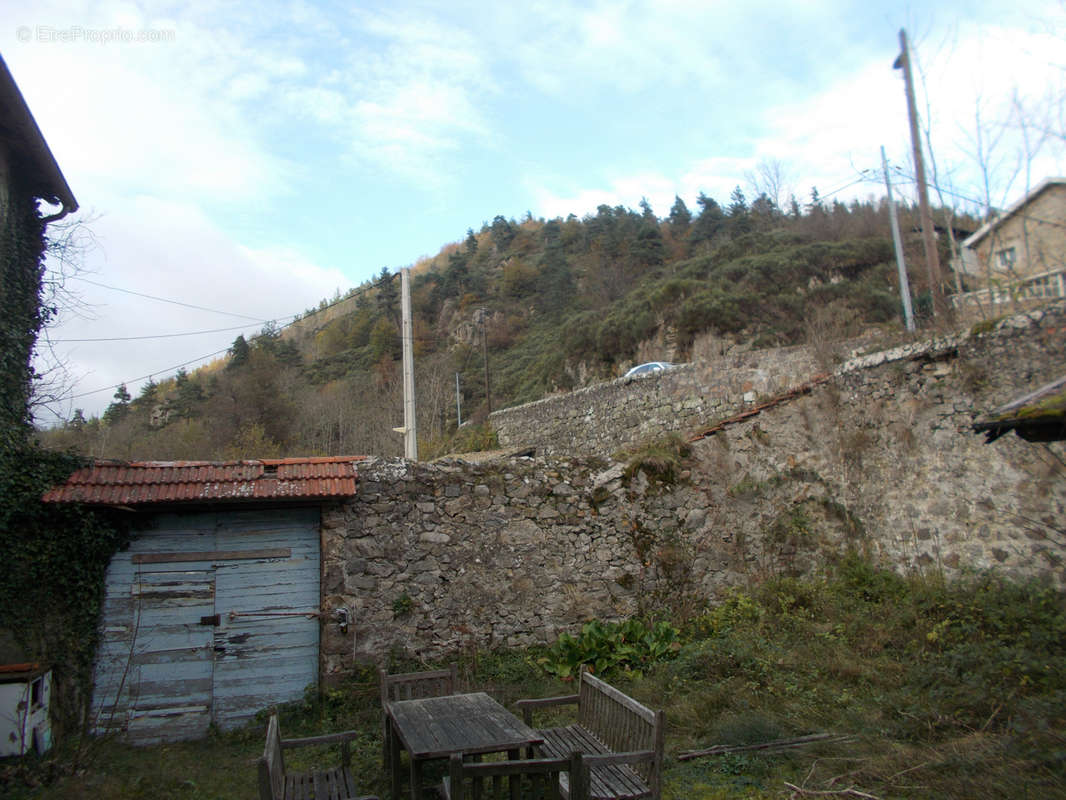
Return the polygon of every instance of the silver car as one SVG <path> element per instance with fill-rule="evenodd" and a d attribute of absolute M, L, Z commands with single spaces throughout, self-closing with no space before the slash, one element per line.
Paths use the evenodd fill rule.
<path fill-rule="evenodd" d="M 625 373 L 624 378 L 629 378 L 647 375 L 655 373 L 660 373 L 677 365 L 666 362 L 654 361 L 656 362 L 649 362 L 635 366 Z"/>

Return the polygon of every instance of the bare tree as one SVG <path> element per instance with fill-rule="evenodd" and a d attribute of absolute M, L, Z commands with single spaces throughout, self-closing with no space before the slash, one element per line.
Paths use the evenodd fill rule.
<path fill-rule="evenodd" d="M 744 176 L 745 180 L 752 192 L 753 198 L 764 194 L 773 202 L 775 207 L 781 209 L 782 196 L 787 196 L 790 192 L 788 185 L 788 170 L 781 160 L 774 158 L 760 160 L 753 170 L 745 171 Z"/>
<path fill-rule="evenodd" d="M 41 306 L 43 323 L 34 348 L 34 374 L 29 406 L 35 417 L 44 410 L 59 418 L 65 418 L 63 406 L 69 402 L 74 380 L 67 360 L 59 354 L 52 341 L 51 330 L 61 319 L 71 317 L 91 318 L 91 308 L 69 285 L 69 280 L 85 273 L 88 256 L 99 246 L 91 227 L 98 215 L 80 215 L 50 223 L 46 231 L 45 265 L 41 288 Z"/>

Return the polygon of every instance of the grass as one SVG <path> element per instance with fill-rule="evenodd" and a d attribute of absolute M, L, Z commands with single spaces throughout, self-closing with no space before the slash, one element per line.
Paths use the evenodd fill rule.
<path fill-rule="evenodd" d="M 1017 583 L 986 573 L 949 584 L 934 578 L 903 578 L 857 559 L 845 559 L 814 580 L 772 579 L 732 593 L 686 627 L 682 650 L 638 679 L 621 673 L 605 677 L 649 706 L 666 708 L 668 724 L 664 798 L 683 799 L 804 797 L 803 792 L 859 791 L 880 798 L 1066 798 L 1066 617 L 1062 595 L 1035 583 Z M 75 770 L 70 749 L 60 748 L 44 759 L 0 762 L 0 794 L 13 798 L 191 798 L 254 798 L 256 764 L 264 728 L 262 721 L 243 730 L 212 734 L 206 741 L 135 749 L 110 740 L 96 740 Z M 282 730 L 288 738 L 353 728 L 365 732 L 353 749 L 353 765 L 366 790 L 388 798 L 389 786 L 381 765 L 380 722 L 376 683 L 369 671 L 332 690 L 309 693 L 305 701 L 282 708 Z M 534 663 L 545 651 L 464 652 L 459 660 L 464 684 L 490 692 L 508 706 L 521 697 L 570 693 L 572 686 L 551 679 Z M 815 733 L 847 734 L 850 739 L 780 751 L 746 751 L 678 762 L 678 754 L 719 744 L 744 745 Z M 287 751 L 287 763 L 296 768 L 337 758 L 325 751 Z"/>

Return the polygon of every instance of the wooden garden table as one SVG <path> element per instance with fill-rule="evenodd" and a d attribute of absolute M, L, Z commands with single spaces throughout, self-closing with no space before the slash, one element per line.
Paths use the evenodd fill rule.
<path fill-rule="evenodd" d="M 402 774 L 399 755 L 400 745 L 408 751 L 412 800 L 420 800 L 422 787 L 422 766 L 424 761 L 437 758 L 447 758 L 455 752 L 470 755 L 506 751 L 511 759 L 519 758 L 521 749 L 542 743 L 544 738 L 484 692 L 410 700 L 392 701 L 387 704 L 388 727 L 393 738 L 391 750 L 392 797 L 399 798 Z"/>

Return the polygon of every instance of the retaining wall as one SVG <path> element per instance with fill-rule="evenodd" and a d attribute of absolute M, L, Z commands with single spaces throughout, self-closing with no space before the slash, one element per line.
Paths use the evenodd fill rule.
<path fill-rule="evenodd" d="M 323 520 L 323 593 L 327 605 L 353 608 L 353 626 L 346 635 L 330 622 L 323 634 L 324 674 L 341 675 L 358 662 L 379 662 L 391 651 L 414 657 L 443 658 L 463 649 L 548 642 L 587 619 L 619 619 L 643 611 L 668 609 L 674 618 L 696 612 L 725 588 L 761 576 L 810 574 L 852 549 L 900 571 L 933 571 L 951 578 L 966 570 L 993 569 L 1066 587 L 1061 519 L 1066 519 L 1066 451 L 1062 443 L 1033 444 L 1010 434 L 990 444 L 970 429 L 974 418 L 1066 372 L 1066 304 L 1003 321 L 989 333 L 947 338 L 856 359 L 809 393 L 723 426 L 716 434 L 696 442 L 679 472 L 664 485 L 636 464 L 615 463 L 609 456 L 511 458 L 482 464 L 453 461 L 425 464 L 383 459 L 361 465 L 358 495 Z M 603 394 L 629 392 L 625 384 Z"/>

